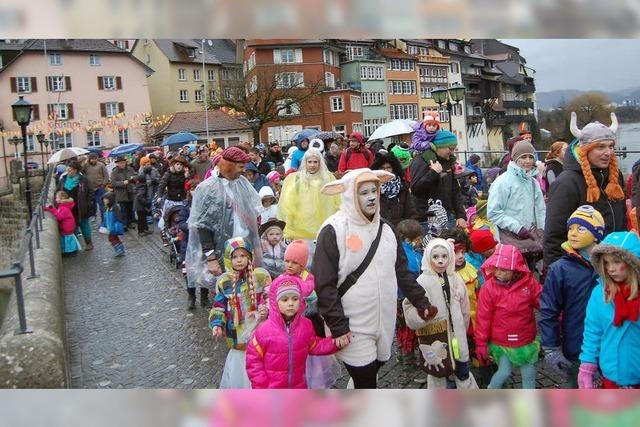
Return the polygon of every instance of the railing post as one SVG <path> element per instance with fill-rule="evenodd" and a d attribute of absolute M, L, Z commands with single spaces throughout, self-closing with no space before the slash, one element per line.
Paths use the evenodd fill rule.
<path fill-rule="evenodd" d="M 19 262 L 17 262 L 12 265 L 17 271 L 15 278 L 16 297 L 19 320 L 19 328 L 15 331 L 14 335 L 33 333 L 32 329 L 28 328 L 27 324 L 25 311 L 24 304 L 24 299 L 22 285 L 22 281 L 21 276 L 23 269 Z"/>
<path fill-rule="evenodd" d="M 31 230 L 31 227 L 29 227 L 26 232 L 29 236 L 28 239 L 28 248 L 30 264 L 30 268 L 31 274 L 26 278 L 28 279 L 32 279 L 37 278 L 40 276 L 36 274 L 35 266 L 35 262 L 33 252 L 33 244 L 32 240 L 33 234 Z"/>
<path fill-rule="evenodd" d="M 36 247 L 36 249 L 40 249 L 40 243 L 39 232 L 38 221 L 36 218 L 35 229 Z M 39 219 L 39 215 L 37 212 L 36 214 Z"/>

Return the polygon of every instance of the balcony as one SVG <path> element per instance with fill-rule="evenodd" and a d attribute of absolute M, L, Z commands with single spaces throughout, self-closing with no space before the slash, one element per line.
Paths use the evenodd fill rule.
<path fill-rule="evenodd" d="M 431 83 L 447 85 L 447 77 L 442 77 L 424 76 L 420 76 L 420 82 L 423 83 Z"/>
<path fill-rule="evenodd" d="M 418 62 L 422 62 L 438 64 L 442 64 L 449 65 L 449 57 L 442 57 L 430 55 L 423 55 L 419 54 L 417 55 L 413 55 L 417 57 L 418 61 Z"/>
<path fill-rule="evenodd" d="M 528 108 L 533 109 L 534 105 L 532 101 L 526 101 L 516 100 L 514 101 L 503 101 L 503 104 L 504 108 Z"/>
<path fill-rule="evenodd" d="M 481 76 L 476 74 L 471 74 L 462 72 L 462 80 L 465 85 L 469 82 L 475 82 L 480 83 L 482 80 Z"/>
<path fill-rule="evenodd" d="M 523 85 L 520 85 L 516 87 L 516 92 L 521 93 L 534 93 L 536 89 L 535 90 L 535 85 L 531 84 L 527 84 Z"/>
<path fill-rule="evenodd" d="M 466 120 L 467 124 L 481 124 L 483 120 L 483 116 L 482 115 L 474 114 L 472 115 L 467 115 Z"/>
<path fill-rule="evenodd" d="M 531 122 L 535 120 L 535 116 L 533 114 L 530 114 L 526 115 L 506 115 L 505 118 L 507 123 L 516 123 L 527 122 Z"/>
<path fill-rule="evenodd" d="M 488 126 L 491 127 L 500 127 L 505 125 L 506 121 L 504 116 L 500 116 L 502 117 L 494 117 L 489 119 L 488 122 Z"/>

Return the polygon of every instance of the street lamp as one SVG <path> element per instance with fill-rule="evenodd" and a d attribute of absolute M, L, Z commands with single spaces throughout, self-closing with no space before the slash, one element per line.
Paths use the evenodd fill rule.
<path fill-rule="evenodd" d="M 25 178 L 25 198 L 27 206 L 28 214 L 27 224 L 30 225 L 32 217 L 31 190 L 29 182 L 27 143 L 26 129 L 30 121 L 32 109 L 32 104 L 23 99 L 23 96 L 19 96 L 19 100 L 12 105 L 12 109 L 14 114 L 15 120 L 17 122 L 21 129 L 23 147 Z"/>
<path fill-rule="evenodd" d="M 458 83 L 455 83 L 448 89 L 440 87 L 433 89 L 431 93 L 434 100 L 441 108 L 446 102 L 446 107 L 449 114 L 449 128 L 452 132 L 452 122 L 451 118 L 453 106 L 458 104 L 464 99 L 464 95 L 466 88 L 462 85 Z M 450 102 L 453 101 L 453 104 Z"/>
<path fill-rule="evenodd" d="M 45 160 L 44 162 L 45 154 L 43 149 L 43 145 L 45 150 L 48 149 L 49 141 L 45 139 L 45 135 L 43 132 L 39 132 L 36 136 L 36 137 L 41 148 L 41 153 L 42 165 L 43 171 L 45 168 Z"/>
<path fill-rule="evenodd" d="M 260 142 L 260 137 L 259 133 L 260 127 L 261 126 L 260 119 L 256 118 L 254 118 L 247 121 L 248 123 L 251 127 L 253 131 L 254 146 L 259 144 Z"/>

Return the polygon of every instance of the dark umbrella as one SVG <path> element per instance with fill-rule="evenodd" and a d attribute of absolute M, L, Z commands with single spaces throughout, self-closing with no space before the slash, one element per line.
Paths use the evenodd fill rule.
<path fill-rule="evenodd" d="M 109 154 L 109 157 L 115 157 L 135 152 L 141 149 L 142 148 L 142 144 L 132 143 L 128 143 L 130 144 L 126 144 L 120 145 L 112 150 Z"/>
<path fill-rule="evenodd" d="M 341 135 L 335 132 L 331 131 L 320 131 L 320 132 L 312 136 L 315 138 L 321 139 L 321 140 L 325 141 L 339 138 Z"/>
<path fill-rule="evenodd" d="M 164 146 L 177 145 L 193 142 L 198 142 L 198 137 L 192 133 L 188 132 L 181 132 L 170 136 L 160 145 Z"/>

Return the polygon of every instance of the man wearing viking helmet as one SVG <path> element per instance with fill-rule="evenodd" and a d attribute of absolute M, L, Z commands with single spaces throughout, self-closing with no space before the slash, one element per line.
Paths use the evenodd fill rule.
<path fill-rule="evenodd" d="M 548 192 L 548 200 L 545 225 L 544 261 L 547 266 L 562 256 L 561 244 L 566 240 L 566 225 L 568 217 L 580 206 L 586 204 L 592 206 L 601 213 L 605 221 L 606 233 L 626 230 L 625 199 L 623 188 L 623 179 L 614 150 L 617 139 L 616 133 L 618 124 L 615 114 L 611 113 L 612 125 L 608 127 L 596 121 L 588 124 L 581 130 L 577 127 L 576 113 L 571 113 L 570 129 L 575 138 L 564 155 L 564 170 L 553 183 Z"/>

